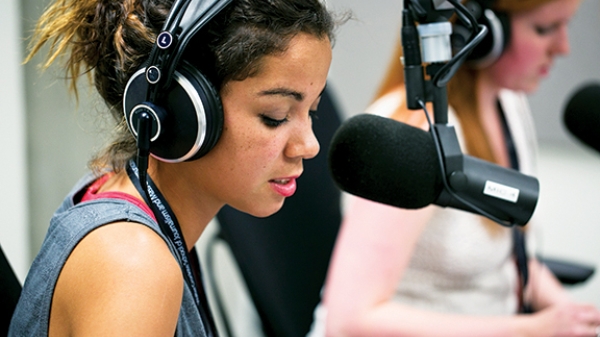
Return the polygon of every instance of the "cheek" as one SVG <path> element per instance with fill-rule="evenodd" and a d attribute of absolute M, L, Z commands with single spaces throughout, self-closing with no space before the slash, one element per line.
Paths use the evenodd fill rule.
<path fill-rule="evenodd" d="M 495 81 L 501 86 L 510 89 L 520 89 L 515 87 L 521 82 L 535 74 L 539 67 L 537 65 L 539 57 L 536 53 L 536 49 L 525 43 L 524 44 L 516 43 L 511 46 L 492 67 L 491 72 Z"/>
<path fill-rule="evenodd" d="M 247 156 L 254 159 L 258 166 L 265 167 L 267 166 L 276 159 L 279 158 L 282 152 L 282 148 L 276 136 L 269 136 L 265 137 L 258 137 L 248 141 L 249 145 Z"/>
<path fill-rule="evenodd" d="M 237 167 L 247 167 L 258 168 L 266 166 L 269 162 L 278 157 L 282 150 L 279 144 L 278 137 L 267 131 L 263 130 L 259 127 L 255 129 L 248 127 L 234 129 L 229 127 L 223 132 L 224 149 L 227 155 L 231 156 L 231 163 Z"/>
<path fill-rule="evenodd" d="M 538 64 L 544 61 L 544 47 L 543 43 L 533 38 L 522 38 L 514 42 L 508 51 L 508 64 L 511 64 L 515 71 L 525 73 L 529 70 L 530 72 L 536 68 Z"/>
<path fill-rule="evenodd" d="M 521 51 L 514 59 L 515 68 L 520 72 L 526 72 L 528 69 L 530 72 L 534 70 L 534 66 L 538 63 L 539 57 L 536 53 L 535 49 L 528 49 L 525 45 L 521 50 Z"/>

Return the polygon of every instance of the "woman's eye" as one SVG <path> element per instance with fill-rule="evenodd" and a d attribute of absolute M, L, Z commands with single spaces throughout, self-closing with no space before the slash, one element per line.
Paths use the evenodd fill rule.
<path fill-rule="evenodd" d="M 287 117 L 283 119 L 275 119 L 263 114 L 260 116 L 264 124 L 269 127 L 277 127 L 281 125 L 286 122 L 288 121 Z"/>
<path fill-rule="evenodd" d="M 536 26 L 535 29 L 536 33 L 541 36 L 547 35 L 552 33 L 556 28 L 555 24 L 550 26 Z"/>

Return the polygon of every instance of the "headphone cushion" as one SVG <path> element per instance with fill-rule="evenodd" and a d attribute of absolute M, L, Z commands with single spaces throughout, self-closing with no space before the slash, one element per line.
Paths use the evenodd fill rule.
<path fill-rule="evenodd" d="M 165 116 L 161 124 L 161 134 L 150 146 L 150 152 L 157 159 L 168 162 L 179 162 L 197 159 L 204 155 L 215 146 L 221 134 L 223 126 L 223 109 L 217 90 L 197 69 L 185 61 L 181 61 L 173 76 L 170 86 L 160 96 L 154 104 L 165 109 Z M 124 95 L 124 112 L 129 126 L 130 123 L 130 111 L 137 105 L 144 102 L 148 86 L 145 76 L 144 68 L 133 75 L 129 82 Z"/>
<path fill-rule="evenodd" d="M 189 160 L 197 159 L 203 156 L 211 150 L 217 143 L 222 133 L 224 120 L 224 114 L 221 100 L 218 91 L 214 86 L 199 70 L 189 63 L 185 61 L 181 61 L 178 70 L 193 86 L 195 90 L 191 91 L 199 96 L 193 98 L 202 103 L 204 116 L 206 121 L 205 128 L 205 134 L 204 139 L 200 148 Z M 176 100 L 175 102 L 171 102 L 174 106 L 173 110 L 182 110 Z M 184 111 L 177 111 L 177 113 L 188 113 Z"/>
<path fill-rule="evenodd" d="M 509 42 L 511 33 L 509 15 L 504 12 L 492 11 L 488 6 L 480 0 L 470 0 L 464 5 L 473 13 L 479 24 L 483 25 L 488 28 L 488 32 L 481 42 L 472 50 L 467 59 L 473 66 L 484 67 L 491 64 L 500 56 L 507 46 Z M 471 36 L 471 30 L 466 27 L 458 19 L 453 28 L 453 36 L 452 36 L 454 52 L 459 50 L 466 45 Z"/>
<path fill-rule="evenodd" d="M 488 29 L 488 33 L 484 38 L 479 45 L 478 44 L 470 55 L 468 59 L 474 61 L 483 60 L 490 57 L 497 59 L 507 47 L 510 36 L 510 23 L 507 13 L 492 11 L 488 9 L 487 13 L 482 13 L 481 18 L 477 21 L 481 24 L 485 25 Z M 499 47 L 499 49 L 494 49 Z"/>

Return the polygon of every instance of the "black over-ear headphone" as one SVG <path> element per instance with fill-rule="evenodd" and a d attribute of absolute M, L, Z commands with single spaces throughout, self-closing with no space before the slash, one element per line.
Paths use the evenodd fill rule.
<path fill-rule="evenodd" d="M 185 61 L 180 59 L 187 45 L 193 36 L 232 0 L 175 0 L 163 27 L 144 66 L 132 75 L 126 86 L 123 99 L 123 109 L 128 128 L 137 139 L 140 132 L 138 128 L 140 116 L 150 116 L 149 151 L 157 159 L 167 162 L 180 162 L 199 158 L 212 149 L 219 139 L 223 126 L 223 110 L 218 92 L 207 78 L 197 69 Z"/>
<path fill-rule="evenodd" d="M 504 12 L 495 11 L 491 9 L 494 0 L 467 0 L 464 4 L 472 13 L 477 20 L 479 24 L 484 25 L 488 28 L 488 32 L 484 38 L 473 50 L 467 58 L 467 62 L 471 65 L 477 68 L 483 68 L 489 66 L 497 60 L 505 49 L 510 39 L 511 32 L 508 14 Z M 452 43 L 454 49 L 460 50 L 471 37 L 473 30 L 465 25 L 460 19 L 457 19 L 453 26 Z"/>

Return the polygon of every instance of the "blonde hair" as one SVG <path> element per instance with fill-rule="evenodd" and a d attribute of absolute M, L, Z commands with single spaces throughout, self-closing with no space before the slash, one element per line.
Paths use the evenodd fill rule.
<path fill-rule="evenodd" d="M 150 29 L 146 21 L 150 21 L 144 5 L 147 1 L 126 0 L 120 1 L 111 1 L 106 4 L 95 0 L 57 0 L 46 9 L 38 21 L 29 45 L 30 51 L 24 62 L 29 62 L 45 44 L 49 44 L 49 50 L 42 68 L 47 68 L 63 55 L 70 55 L 64 64 L 67 77 L 70 82 L 70 89 L 77 95 L 77 81 L 82 74 L 94 74 L 94 83 L 100 94 L 109 104 L 119 103 L 129 74 L 136 70 L 149 52 L 156 37 L 156 32 L 162 24 L 162 19 L 154 22 L 154 29 Z M 163 4 L 154 8 L 159 16 L 165 17 L 171 2 L 163 0 Z M 103 79 L 103 77 L 110 77 L 110 83 Z"/>
<path fill-rule="evenodd" d="M 128 79 L 144 62 L 151 49 L 157 33 L 162 25 L 171 5 L 172 0 L 133 0 L 111 1 L 85 0 L 57 0 L 46 9 L 38 21 L 30 41 L 28 55 L 24 62 L 28 62 L 47 44 L 49 47 L 45 60 L 41 65 L 44 70 L 57 61 L 62 61 L 70 89 L 77 98 L 77 81 L 84 73 L 94 86 L 107 105 L 113 118 L 116 122 L 115 137 L 107 147 L 90 161 L 90 167 L 98 172 L 107 166 L 117 169 L 124 167 L 126 162 L 136 150 L 136 143 L 123 121 L 121 106 L 123 95 Z"/>

